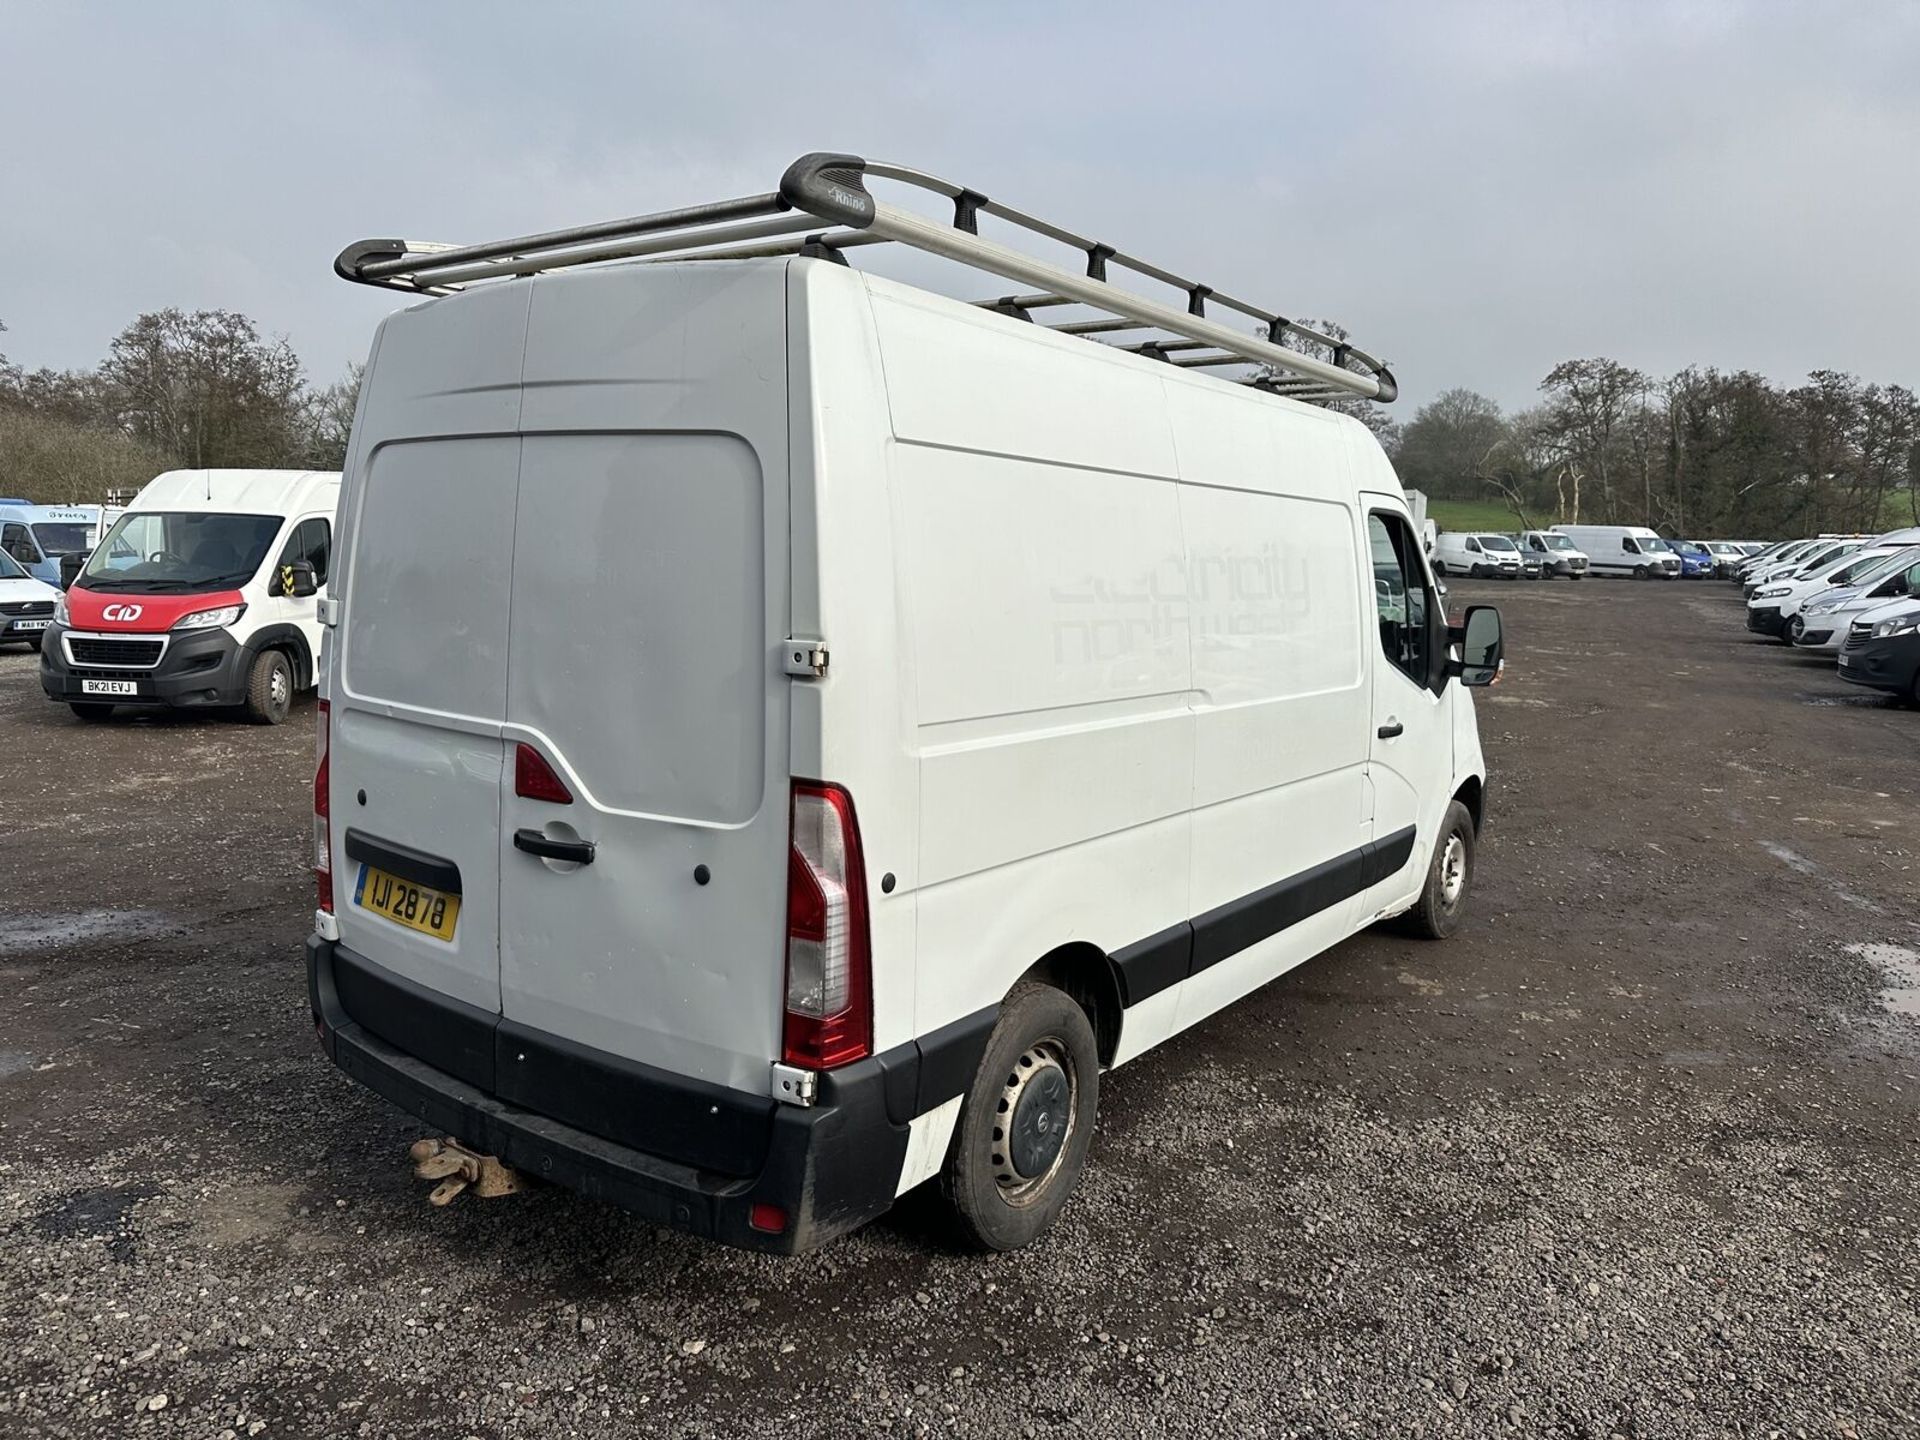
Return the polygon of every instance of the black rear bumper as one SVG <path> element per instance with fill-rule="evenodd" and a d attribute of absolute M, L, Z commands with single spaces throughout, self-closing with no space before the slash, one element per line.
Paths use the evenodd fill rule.
<path fill-rule="evenodd" d="M 912 1097 L 902 1104 L 899 1060 L 892 1053 L 821 1074 L 816 1103 L 803 1108 L 700 1084 L 574 1046 L 548 1057 L 540 1094 L 558 1099 L 533 1109 L 448 1073 L 403 1048 L 434 998 L 334 943 L 312 935 L 306 944 L 310 999 L 320 1043 L 331 1060 L 348 1075 L 443 1133 L 524 1172 L 619 1206 L 652 1221 L 736 1246 L 775 1253 L 796 1253 L 817 1247 L 881 1214 L 892 1205 L 906 1153 Z M 676 1159 L 584 1128 L 632 1130 L 656 1115 L 673 1117 L 661 1141 L 682 1156 L 697 1153 L 743 1174 Z M 784 1212 L 785 1226 L 776 1233 L 749 1224 L 755 1206 L 764 1204 Z M 462 1069 L 471 1053 L 452 1049 L 435 1057 Z M 630 1102 L 643 1086 L 651 1101 L 637 1116 Z M 524 1059 L 525 1032 L 510 1042 L 515 1057 Z M 711 1115 L 712 1134 L 689 1131 Z M 543 1112 L 568 1110 L 566 1120 Z"/>

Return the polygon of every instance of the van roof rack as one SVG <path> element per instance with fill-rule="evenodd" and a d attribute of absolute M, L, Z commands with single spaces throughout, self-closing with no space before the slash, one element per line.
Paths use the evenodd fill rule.
<path fill-rule="evenodd" d="M 1112 334 L 1118 347 L 1184 368 L 1254 365 L 1261 370 L 1243 382 L 1300 400 L 1320 402 L 1357 396 L 1386 403 L 1397 397 L 1397 384 L 1387 365 L 1341 338 L 1255 305 L 925 172 L 843 154 L 811 153 L 792 163 L 773 192 L 477 244 L 453 245 L 397 239 L 369 239 L 348 246 L 335 261 L 335 272 L 349 281 L 424 294 L 446 294 L 476 283 L 613 260 L 733 259 L 800 255 L 847 263 L 845 251 L 894 241 L 1031 288 L 974 302 L 983 308 L 1091 339 Z M 978 234 L 982 214 L 1081 252 L 1081 274 L 1043 261 Z M 954 205 L 950 224 L 875 198 L 865 184 L 870 178 L 896 182 L 939 195 Z M 1112 269 L 1126 270 L 1185 294 L 1180 309 L 1119 288 L 1108 279 Z M 1085 306 L 1101 313 L 1095 318 L 1049 322 L 1034 314 L 1062 306 Z M 1211 317 L 1209 307 L 1254 321 L 1259 330 L 1245 332 Z M 1327 359 L 1284 343 L 1290 339 L 1323 351 Z"/>

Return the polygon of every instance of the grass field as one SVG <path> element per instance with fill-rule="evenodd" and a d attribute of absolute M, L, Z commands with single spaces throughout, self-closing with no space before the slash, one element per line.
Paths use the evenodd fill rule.
<path fill-rule="evenodd" d="M 1518 531 L 1521 522 L 1500 502 L 1485 501 L 1429 500 L 1428 515 L 1442 531 Z"/>

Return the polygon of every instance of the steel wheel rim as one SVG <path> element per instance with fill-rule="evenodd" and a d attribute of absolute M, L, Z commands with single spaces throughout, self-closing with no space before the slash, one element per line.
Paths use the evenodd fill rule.
<path fill-rule="evenodd" d="M 1059 1037 L 1049 1036 L 1031 1043 L 1011 1065 L 993 1119 L 990 1154 L 995 1178 L 1004 1199 L 1015 1206 L 1033 1202 L 1062 1169 L 1077 1126 L 1078 1079 L 1071 1052 Z M 1016 1149 L 1032 1151 L 1033 1128 L 1043 1128 L 1046 1141 L 1046 1163 L 1034 1173 L 1023 1173 L 1016 1162 Z"/>
<path fill-rule="evenodd" d="M 1449 908 L 1457 905 L 1464 891 L 1466 879 L 1466 852 L 1464 839 L 1457 831 L 1449 835 L 1441 858 L 1441 897 L 1443 904 Z"/>
<path fill-rule="evenodd" d="M 270 701 L 276 708 L 288 704 L 290 686 L 285 669 L 275 666 L 270 675 Z"/>

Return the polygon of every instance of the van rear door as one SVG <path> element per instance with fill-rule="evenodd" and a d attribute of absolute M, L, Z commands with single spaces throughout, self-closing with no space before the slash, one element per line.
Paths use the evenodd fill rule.
<path fill-rule="evenodd" d="M 529 1040 L 500 1046 L 502 1095 L 521 1085 L 508 1062 L 554 1067 L 546 1039 L 764 1097 L 779 1048 L 783 1001 L 789 786 L 786 679 L 780 667 L 788 606 L 785 268 L 712 263 L 561 273 L 536 280 L 528 334 L 505 693 L 509 769 L 499 825 L 501 1034 Z M 520 793 L 515 767 L 523 744 L 565 785 L 570 804 Z M 590 861 L 565 858 L 554 844 L 592 846 Z M 524 1083 L 550 1099 L 556 1088 L 529 1074 Z"/>
<path fill-rule="evenodd" d="M 469 1024 L 449 1027 L 428 1020 L 387 989 L 347 1008 L 383 1038 L 476 1084 L 491 1084 L 491 1034 L 499 1012 L 498 869 L 512 544 L 521 447 L 517 426 L 528 295 L 519 287 L 475 294 L 393 316 L 383 326 L 369 372 L 342 511 L 335 592 L 343 603 L 330 691 L 330 801 L 336 914 L 343 946 L 393 976 L 456 1002 Z M 458 895 L 459 907 L 444 935 L 413 928 L 370 908 L 388 877 Z M 433 1042 L 452 1031 L 463 1036 L 451 1053 Z"/>

